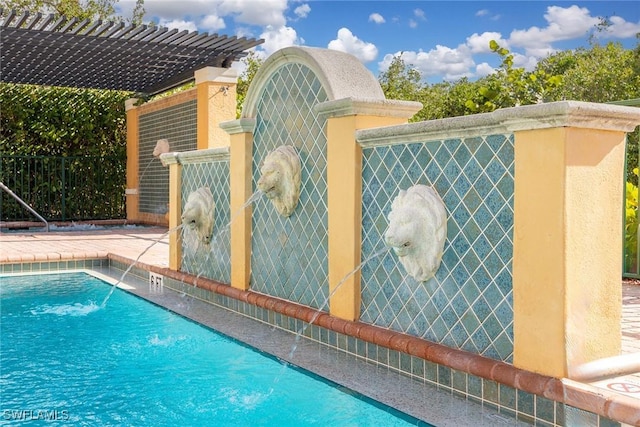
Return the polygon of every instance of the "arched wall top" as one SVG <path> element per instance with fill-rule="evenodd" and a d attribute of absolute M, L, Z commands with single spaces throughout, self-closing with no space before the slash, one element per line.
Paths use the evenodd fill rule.
<path fill-rule="evenodd" d="M 281 49 L 270 56 L 256 73 L 247 94 L 241 117 L 246 118 L 255 117 L 255 107 L 263 87 L 275 71 L 287 63 L 297 63 L 309 67 L 320 81 L 327 94 L 329 101 L 347 98 L 367 98 L 384 100 L 385 96 L 378 81 L 369 70 L 352 55 L 337 51 L 327 49 L 295 46 Z"/>

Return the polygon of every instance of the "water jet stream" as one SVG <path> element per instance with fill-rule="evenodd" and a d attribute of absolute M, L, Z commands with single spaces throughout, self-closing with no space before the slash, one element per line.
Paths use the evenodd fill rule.
<path fill-rule="evenodd" d="M 351 276 L 361 269 L 363 265 L 389 251 L 391 247 L 385 247 L 375 252 L 363 261 L 355 268 L 352 271 L 345 275 L 327 297 L 319 309 L 314 314 L 308 323 L 307 323 L 297 332 L 294 344 L 289 354 L 289 359 L 292 359 L 300 339 L 308 327 L 312 325 L 323 312 L 322 310 L 328 305 L 331 298 Z"/>
<path fill-rule="evenodd" d="M 134 261 L 124 272 L 121 276 L 119 280 L 113 284 L 109 292 L 101 304 L 100 303 L 100 308 L 104 308 L 107 302 L 113 293 L 118 284 L 122 283 L 123 279 L 137 263 L 143 255 L 147 253 L 150 249 L 172 232 L 179 230 L 183 225 L 181 224 L 176 227 L 170 229 L 164 233 L 143 251 L 142 251 Z"/>
<path fill-rule="evenodd" d="M 204 274 L 202 266 L 212 258 L 210 257 L 222 256 L 222 250 L 220 240 L 225 233 L 228 233 L 233 222 L 245 209 L 258 200 L 265 194 L 259 189 L 255 191 L 239 209 L 231 215 L 229 222 L 219 229 L 215 231 L 210 241 L 209 249 L 197 265 L 194 259 L 192 266 L 194 266 L 197 273 L 193 286 L 196 287 L 197 280 Z M 185 232 L 186 228 L 183 228 L 183 237 Z M 183 297 L 187 293 L 183 292 Z M 194 252 L 195 252 L 199 249 L 196 248 Z"/>

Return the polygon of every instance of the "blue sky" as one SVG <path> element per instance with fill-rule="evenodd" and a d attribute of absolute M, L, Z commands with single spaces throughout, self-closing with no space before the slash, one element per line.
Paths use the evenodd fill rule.
<path fill-rule="evenodd" d="M 489 52 L 488 44 L 492 38 L 514 53 L 516 65 L 531 69 L 542 58 L 555 51 L 589 46 L 589 36 L 594 34 L 600 44 L 615 40 L 630 49 L 636 45 L 636 33 L 640 33 L 640 2 L 632 1 L 343 1 L 232 0 L 145 0 L 145 22 L 152 21 L 162 26 L 203 32 L 265 39 L 265 43 L 255 49 L 263 60 L 280 48 L 295 45 L 318 47 L 340 50 L 355 55 L 376 77 L 387 68 L 394 55 L 402 54 L 405 61 L 418 69 L 425 80 L 432 83 L 464 77 L 474 79 L 489 73 L 500 64 L 498 56 Z M 129 16 L 135 0 L 120 0 L 118 7 L 120 15 Z M 606 31 L 596 32 L 595 27 L 603 16 L 608 18 L 611 24 Z"/>

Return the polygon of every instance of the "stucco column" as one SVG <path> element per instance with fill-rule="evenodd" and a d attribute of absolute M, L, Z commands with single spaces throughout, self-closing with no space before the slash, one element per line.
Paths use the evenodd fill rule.
<path fill-rule="evenodd" d="M 230 210 L 231 214 L 230 235 L 231 286 L 243 290 L 249 289 L 250 285 L 251 263 L 251 220 L 252 206 L 242 208 L 253 193 L 252 184 L 252 171 L 251 166 L 252 156 L 253 134 L 255 127 L 255 119 L 245 118 L 219 124 L 221 128 L 230 135 L 229 163 L 230 179 Z"/>
<path fill-rule="evenodd" d="M 230 146 L 230 135 L 220 128 L 220 123 L 236 119 L 237 79 L 237 70 L 228 68 L 206 67 L 195 72 L 195 80 L 197 91 L 197 150 Z"/>
<path fill-rule="evenodd" d="M 359 270 L 348 277 L 361 263 L 362 213 L 362 149 L 355 139 L 356 130 L 404 123 L 423 106 L 419 103 L 411 102 L 376 100 L 359 100 L 350 98 L 321 103 L 316 109 L 318 113 L 327 117 L 327 162 L 328 244 L 328 276 L 330 300 L 330 314 L 348 320 L 357 320 L 360 315 L 361 295 Z"/>
<path fill-rule="evenodd" d="M 138 220 L 139 206 L 138 181 L 138 174 L 139 160 L 138 156 L 139 136 L 139 114 L 136 105 L 138 98 L 130 98 L 125 101 L 126 121 L 126 152 L 127 156 L 126 165 L 126 187 L 125 191 L 126 203 L 126 212 L 127 220 L 134 222 Z"/>
<path fill-rule="evenodd" d="M 572 367 L 601 358 L 619 354 L 621 343 L 621 270 L 623 181 L 626 132 L 630 132 L 640 120 L 640 109 L 635 117 L 605 105 L 567 102 L 538 107 L 535 117 L 516 124 L 515 141 L 514 247 L 513 270 L 514 310 L 514 366 L 554 377 L 568 377 Z"/>
<path fill-rule="evenodd" d="M 181 267 L 182 253 L 182 243 L 181 239 L 182 233 L 176 229 L 181 223 L 182 193 L 181 181 L 182 173 L 182 166 L 180 162 L 178 153 L 167 153 L 160 156 L 162 163 L 165 167 L 169 166 L 169 228 L 170 232 L 169 237 L 169 269 L 179 271 Z"/>

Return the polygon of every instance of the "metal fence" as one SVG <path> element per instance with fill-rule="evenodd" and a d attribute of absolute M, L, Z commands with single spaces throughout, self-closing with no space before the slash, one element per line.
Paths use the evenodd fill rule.
<path fill-rule="evenodd" d="M 121 219 L 126 217 L 125 202 L 126 162 L 124 158 L 115 156 L 22 156 L 0 155 L 0 180 L 23 200 L 48 221 L 71 221 L 106 219 Z M 5 192 L 0 192 L 0 220 L 5 221 L 29 221 L 34 219 L 33 215 Z"/>

